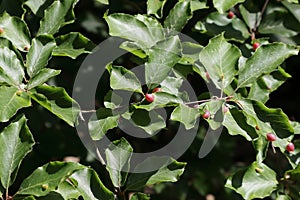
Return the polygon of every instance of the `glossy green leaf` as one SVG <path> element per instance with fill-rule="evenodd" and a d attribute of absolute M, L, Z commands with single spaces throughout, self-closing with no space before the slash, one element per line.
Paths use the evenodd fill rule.
<path fill-rule="evenodd" d="M 269 94 L 274 91 L 280 86 L 289 78 L 291 78 L 292 77 L 281 68 L 278 69 L 270 74 L 265 75 L 258 79 L 252 86 L 249 93 L 248 98 L 251 99 L 263 102 L 264 104 L 269 98 Z"/>
<path fill-rule="evenodd" d="M 0 146 L 1 144 L 0 155 L 1 159 L 0 166 L 0 175 L 1 183 L 4 188 L 9 188 L 13 183 L 17 175 L 20 166 L 22 161 L 28 153 L 32 150 L 32 146 L 34 145 L 34 140 L 28 127 L 26 124 L 27 120 L 23 114 L 5 128 L 0 134 Z"/>
<path fill-rule="evenodd" d="M 207 5 L 207 0 L 199 0 L 201 1 L 197 0 L 191 0 L 191 11 L 193 12 L 197 10 L 209 8 Z"/>
<path fill-rule="evenodd" d="M 240 111 L 235 108 L 231 108 L 230 110 L 231 111 L 224 114 L 224 120 L 222 124 L 225 126 L 228 131 L 229 134 L 232 135 L 240 135 L 244 137 L 249 141 L 257 137 L 257 134 L 254 127 L 250 126 L 247 122 L 247 119 L 243 112 Z"/>
<path fill-rule="evenodd" d="M 112 110 L 105 108 L 101 108 L 97 110 L 96 114 L 91 117 L 89 122 L 88 124 L 89 132 L 93 140 L 99 140 L 103 138 L 107 131 L 114 128 L 118 126 L 118 119 L 121 117 L 118 115 L 114 115 L 112 111 Z"/>
<path fill-rule="evenodd" d="M 287 195 L 278 195 L 276 199 L 277 200 L 293 200 Z"/>
<path fill-rule="evenodd" d="M 299 23 L 300 21 L 300 5 L 298 4 L 290 3 L 287 1 L 283 1 L 282 3 L 291 13 L 298 21 Z"/>
<path fill-rule="evenodd" d="M 272 142 L 274 147 L 279 147 L 282 152 L 285 152 L 285 148 L 292 136 L 291 131 L 293 131 L 292 126 L 286 123 L 287 116 L 279 109 L 270 109 L 266 107 L 263 103 L 252 100 L 245 99 L 241 99 L 237 101 L 239 106 L 243 111 L 244 114 L 247 118 L 247 123 L 257 129 L 257 133 L 265 138 L 266 138 L 267 133 L 274 133 L 277 137 L 276 141 Z M 283 118 L 281 123 L 277 124 L 279 118 Z M 266 115 L 263 118 L 262 115 Z"/>
<path fill-rule="evenodd" d="M 48 61 L 51 57 L 52 52 L 55 46 L 55 44 L 54 39 L 50 36 L 44 35 L 42 35 L 32 40 L 32 44 L 28 53 L 26 57 L 27 63 L 26 61 L 27 72 L 30 77 L 33 77 L 40 72 L 40 70 L 47 66 L 48 62 Z"/>
<path fill-rule="evenodd" d="M 8 13 L 4 12 L 0 17 L 0 26 L 4 31 L 0 36 L 5 38 L 11 41 L 15 47 L 16 46 L 19 50 L 24 51 L 25 46 L 26 47 L 30 47 L 30 34 L 27 26 L 25 22 L 19 18 L 14 16 L 10 16 Z"/>
<path fill-rule="evenodd" d="M 110 75 L 111 73 L 110 80 L 110 85 L 112 89 L 117 90 L 125 90 L 135 92 L 143 93 L 142 90 L 140 81 L 138 79 L 135 74 L 131 71 L 126 69 L 126 68 L 119 66 L 109 66 L 110 70 Z"/>
<path fill-rule="evenodd" d="M 126 185 L 126 190 L 137 190 L 146 186 L 147 186 L 159 183 L 168 182 L 174 182 L 178 181 L 179 177 L 183 174 L 186 163 L 181 162 L 177 162 L 177 161 L 171 158 L 166 159 L 165 157 L 149 157 L 144 161 L 138 165 L 137 165 L 135 170 L 138 171 L 147 171 L 147 169 L 151 169 L 151 166 L 159 164 L 161 164 L 161 167 L 155 171 L 143 173 L 135 173 L 130 175 L 128 179 L 128 181 Z"/>
<path fill-rule="evenodd" d="M 176 3 L 176 4 L 171 10 L 169 14 L 166 18 L 164 22 L 164 27 L 169 29 L 172 30 L 180 32 L 191 18 L 192 18 L 193 14 L 191 10 L 191 2 L 189 1 L 180 1 Z"/>
<path fill-rule="evenodd" d="M 63 182 L 71 175 L 76 171 L 84 168 L 86 167 L 77 163 L 69 162 L 60 162 L 56 161 L 58 162 L 51 162 L 43 166 L 38 168 L 28 177 L 23 181 L 18 192 L 15 194 L 20 195 L 33 195 L 37 197 L 40 197 L 45 196 L 51 192 L 56 190 L 61 183 Z"/>
<path fill-rule="evenodd" d="M 203 48 L 204 47 L 200 45 L 192 42 L 182 42 L 182 57 L 180 61 L 178 62 L 181 64 L 193 64 L 197 61 L 199 60 L 199 54 L 202 50 Z"/>
<path fill-rule="evenodd" d="M 227 39 L 235 40 L 241 42 L 242 42 L 249 37 L 249 32 L 247 27 L 243 21 L 236 17 L 229 19 L 226 14 L 221 14 L 218 12 L 214 12 L 210 14 L 209 14 L 205 20 L 204 22 L 199 21 L 195 26 L 195 29 L 203 33 L 214 36 L 218 35 L 224 32 L 224 37 Z"/>
<path fill-rule="evenodd" d="M 251 199 L 268 197 L 277 187 L 276 173 L 270 168 L 266 165 L 262 163 L 253 162 L 249 167 L 248 167 L 237 172 L 227 180 L 226 187 L 227 187 L 234 190 L 238 193 L 242 195 L 244 199 L 251 200 Z"/>
<path fill-rule="evenodd" d="M 292 121 L 290 122 L 293 127 L 294 131 L 294 134 L 300 134 L 300 123 L 295 121 Z"/>
<path fill-rule="evenodd" d="M 38 86 L 31 90 L 30 93 L 31 98 L 33 99 L 42 106 L 58 117 L 63 120 L 71 126 L 73 126 L 77 123 L 77 119 L 79 114 L 79 107 L 77 103 L 69 96 L 63 88 L 56 87 L 52 86 Z"/>
<path fill-rule="evenodd" d="M 13 45 L 11 41 L 5 38 L 0 37 L 0 45 L 1 49 L 3 47 L 7 47 L 15 53 L 20 61 L 23 62 L 23 58 L 20 52 L 21 51 L 18 51 L 16 47 Z"/>
<path fill-rule="evenodd" d="M 60 75 L 61 70 L 56 70 L 48 68 L 43 68 L 45 69 L 41 69 L 34 77 L 30 79 L 26 87 L 27 87 L 28 91 L 29 90 L 36 87 L 41 85 L 46 82 L 51 78 L 57 76 L 59 73 Z"/>
<path fill-rule="evenodd" d="M 149 15 L 153 14 L 158 18 L 162 18 L 163 14 L 163 10 L 164 6 L 167 1 L 168 0 L 148 0 L 147 3 L 147 14 Z"/>
<path fill-rule="evenodd" d="M 226 41 L 222 34 L 210 40 L 209 44 L 201 51 L 199 57 L 201 62 L 204 66 L 208 73 L 212 81 L 218 88 L 223 90 L 233 81 L 234 77 L 237 73 L 236 66 L 241 55 L 240 50 L 236 47 L 227 42 Z"/>
<path fill-rule="evenodd" d="M 259 25 L 261 20 L 262 19 L 258 16 L 262 13 L 258 12 L 250 12 L 247 8 L 242 5 L 239 6 L 240 12 L 245 22 L 249 28 L 251 30 L 255 28 L 255 26 Z"/>
<path fill-rule="evenodd" d="M 28 0 L 23 3 L 23 8 L 24 6 L 25 5 L 30 8 L 30 9 L 35 15 L 40 16 L 40 12 L 42 9 L 43 8 L 47 6 L 47 3 L 52 3 L 53 1 L 53 0 L 49 2 L 50 1 L 44 0 Z"/>
<path fill-rule="evenodd" d="M 144 59 L 148 56 L 145 53 L 135 42 L 126 41 L 124 42 L 120 45 L 120 48 L 125 50 L 140 58 Z"/>
<path fill-rule="evenodd" d="M 151 84 L 159 84 L 164 80 L 165 80 L 170 72 L 172 67 L 180 60 L 181 50 L 181 46 L 180 41 L 178 36 L 174 36 L 167 39 L 156 44 L 154 47 L 149 50 L 149 55 L 148 62 L 146 62 L 145 67 L 145 77 L 147 85 L 151 88 Z"/>
<path fill-rule="evenodd" d="M 183 104 L 180 104 L 179 106 L 175 108 L 171 115 L 171 120 L 176 121 L 183 123 L 186 129 L 188 130 L 194 127 L 196 123 L 198 116 L 199 118 L 200 113 L 198 109 L 192 108 L 187 106 Z"/>
<path fill-rule="evenodd" d="M 90 40 L 82 35 L 82 34 L 73 32 L 75 33 L 71 33 L 64 35 L 60 36 L 56 38 L 55 39 L 57 46 L 54 50 L 52 55 L 55 56 L 67 56 L 73 59 L 77 58 L 80 54 L 90 53 L 95 46 Z"/>
<path fill-rule="evenodd" d="M 7 47 L 0 47 L 0 82 L 5 82 L 16 87 L 17 87 L 22 84 L 22 81 L 25 75 L 24 74 L 24 66 L 22 62 L 15 53 L 15 52 Z"/>
<path fill-rule="evenodd" d="M 290 123 L 288 116 L 280 109 L 272 109 L 268 108 L 262 103 L 258 101 L 252 101 L 252 102 L 254 110 L 257 114 L 258 118 L 264 122 L 269 122 L 272 128 L 280 138 L 285 138 L 290 136 L 293 135 L 294 131 L 293 127 Z"/>
<path fill-rule="evenodd" d="M 269 141 L 267 140 L 265 136 L 260 136 L 262 137 L 259 137 L 254 140 L 253 141 L 253 145 L 256 152 L 256 160 L 258 163 L 262 163 L 265 159 L 267 157 L 267 153 L 269 145 Z"/>
<path fill-rule="evenodd" d="M 104 17 L 109 27 L 109 32 L 111 36 L 115 36 L 137 42 L 142 47 L 148 48 L 154 45 L 158 41 L 164 39 L 164 35 L 163 30 L 159 22 L 153 18 L 142 16 L 143 15 L 134 16 L 126 14 L 113 14 Z"/>
<path fill-rule="evenodd" d="M 54 40 L 52 37 L 44 35 L 42 37 L 42 35 L 32 40 L 32 44 L 30 49 L 26 57 L 27 59 L 26 65 L 27 69 L 27 72 L 30 77 L 33 77 L 40 72 L 40 70 L 47 66 L 49 58 L 50 60 L 52 53 L 52 52 L 56 45 Z"/>
<path fill-rule="evenodd" d="M 97 2 L 107 5 L 109 4 L 109 1 L 107 0 L 96 0 Z"/>
<path fill-rule="evenodd" d="M 150 200 L 150 196 L 146 194 L 142 193 L 137 192 L 139 193 L 135 193 L 131 196 L 130 200 Z"/>
<path fill-rule="evenodd" d="M 178 96 L 179 96 L 179 90 L 182 85 L 183 79 L 180 77 L 173 77 L 169 76 L 167 77 L 162 81 L 160 85 L 161 85 L 161 90 L 164 92 Z"/>
<path fill-rule="evenodd" d="M 72 181 L 72 179 L 68 179 L 60 184 L 59 185 L 57 189 L 54 191 L 59 194 L 60 194 L 63 199 L 78 199 L 80 197 L 80 193 L 76 188 L 78 184 L 79 183 L 73 183 L 77 181 L 76 180 Z M 46 198 L 50 195 L 48 195 L 44 197 Z"/>
<path fill-rule="evenodd" d="M 76 185 L 75 187 L 76 189 L 84 199 L 91 200 L 96 200 L 100 199 L 109 200 L 114 200 L 114 194 L 106 188 L 99 178 L 97 174 L 93 169 L 89 168 L 85 168 L 81 169 L 72 174 L 69 178 L 76 181 Z"/>
<path fill-rule="evenodd" d="M 74 20 L 74 14 L 73 10 L 78 1 L 79 0 L 56 0 L 58 1 L 54 1 L 52 5 L 47 8 L 44 13 L 44 16 L 40 22 L 40 27 L 38 31 L 37 35 L 48 34 L 54 35 L 59 29 L 65 25 L 73 22 Z"/>
<path fill-rule="evenodd" d="M 300 23 L 288 12 L 285 9 L 277 7 L 270 7 L 268 11 L 268 15 L 264 16 L 262 20 L 260 24 L 259 23 L 258 31 L 263 34 L 277 34 L 282 36 L 291 37 L 297 35 L 297 32 L 300 31 L 299 27 Z M 291 26 L 287 25 L 290 23 L 295 24 L 293 29 L 289 28 Z"/>
<path fill-rule="evenodd" d="M 16 114 L 19 109 L 31 106 L 31 101 L 29 96 L 26 92 L 20 91 L 17 88 L 2 86 L 0 88 L 0 122 L 7 122 L 10 118 Z"/>
<path fill-rule="evenodd" d="M 257 49 L 253 55 L 246 61 L 245 65 L 239 72 L 238 86 L 239 88 L 244 87 L 251 83 L 252 83 L 259 77 L 264 74 L 270 73 L 271 72 L 275 70 L 284 60 L 293 55 L 297 55 L 298 54 L 298 50 L 297 50 L 292 46 L 287 45 L 282 43 L 271 43 L 273 44 L 263 45 Z M 267 55 L 269 56 L 264 56 Z"/>
<path fill-rule="evenodd" d="M 124 185 L 127 178 L 129 167 L 130 169 L 130 160 L 132 155 L 133 149 L 126 139 L 124 138 L 120 138 L 122 139 L 113 142 L 105 151 L 107 163 L 106 167 L 110 175 L 112 182 L 115 187 L 120 187 Z"/>
<path fill-rule="evenodd" d="M 231 8 L 238 3 L 241 3 L 245 1 L 246 0 L 225 0 L 227 1 L 221 0 L 213 0 L 214 7 L 221 13 L 223 13 L 230 9 Z"/>
<path fill-rule="evenodd" d="M 154 110 L 148 111 L 141 109 L 137 109 L 133 111 L 135 112 L 129 113 L 124 113 L 122 116 L 124 120 L 126 119 L 126 121 L 122 121 L 123 123 L 120 125 L 123 127 L 130 130 L 135 130 L 136 127 L 141 128 L 141 132 L 137 131 L 136 135 L 137 134 L 141 134 L 145 130 L 146 134 L 153 135 L 160 131 L 162 129 L 166 127 L 165 119 Z"/>

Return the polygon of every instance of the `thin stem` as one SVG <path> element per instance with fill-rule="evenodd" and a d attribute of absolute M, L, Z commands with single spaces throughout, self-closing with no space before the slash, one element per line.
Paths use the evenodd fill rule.
<path fill-rule="evenodd" d="M 262 19 L 264 13 L 269 2 L 269 0 L 265 0 L 265 2 L 262 8 L 259 18 L 256 20 L 254 28 L 253 27 L 253 32 L 256 32 L 260 22 Z"/>
<path fill-rule="evenodd" d="M 185 102 L 184 104 L 186 105 L 190 105 L 203 103 L 208 102 L 214 100 L 223 100 L 227 101 L 233 98 L 233 96 L 222 97 L 218 97 L 214 96 L 212 98 L 208 99 L 201 100 L 189 102 Z M 82 110 L 81 113 L 92 113 L 96 112 L 96 110 Z M 121 106 L 119 107 L 115 108 L 118 109 L 125 107 L 126 106 Z M 135 103 L 130 104 L 132 105 Z M 138 103 L 140 103 L 139 101 Z"/>

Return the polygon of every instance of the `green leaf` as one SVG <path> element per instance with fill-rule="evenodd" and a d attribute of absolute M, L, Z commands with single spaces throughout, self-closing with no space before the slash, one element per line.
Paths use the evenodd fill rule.
<path fill-rule="evenodd" d="M 51 78 L 57 76 L 59 73 L 60 75 L 61 70 L 57 70 L 46 68 L 43 69 L 41 69 L 34 77 L 30 79 L 26 87 L 27 87 L 28 91 L 29 90 L 36 87 L 41 85 L 46 82 Z"/>
<path fill-rule="evenodd" d="M 93 140 L 99 140 L 103 138 L 107 131 L 114 128 L 118 126 L 118 119 L 121 117 L 118 115 L 113 115 L 113 113 L 111 109 L 103 108 L 101 108 L 97 110 L 96 114 L 91 117 L 88 124 L 89 132 Z"/>
<path fill-rule="evenodd" d="M 109 1 L 107 0 L 96 0 L 97 2 L 107 5 L 109 5 Z"/>
<path fill-rule="evenodd" d="M 270 74 L 265 75 L 260 78 L 251 86 L 248 98 L 251 99 L 263 102 L 264 104 L 269 98 L 269 94 L 273 91 L 274 91 L 280 86 L 289 78 L 291 78 L 292 77 L 281 68 L 278 69 Z"/>
<path fill-rule="evenodd" d="M 30 91 L 30 95 L 32 99 L 33 99 L 42 106 L 58 117 L 63 120 L 71 126 L 73 126 L 77 123 L 77 119 L 79 114 L 79 106 L 66 92 L 63 88 L 51 86 L 38 86 L 36 87 Z"/>
<path fill-rule="evenodd" d="M 146 194 L 142 193 L 137 192 L 139 193 L 135 193 L 131 196 L 130 200 L 150 200 L 150 196 Z"/>
<path fill-rule="evenodd" d="M 0 153 L 1 160 L 0 165 L 0 176 L 1 182 L 3 187 L 7 189 L 12 185 L 17 175 L 18 170 L 22 161 L 28 153 L 32 150 L 32 146 L 34 145 L 34 141 L 30 131 L 26 123 L 27 120 L 23 114 L 5 128 L 0 134 L 0 146 L 1 144 Z"/>
<path fill-rule="evenodd" d="M 242 111 L 240 111 L 235 108 L 231 108 L 230 110 L 231 111 L 224 114 L 224 120 L 222 124 L 225 126 L 228 131 L 229 134 L 232 135 L 240 135 L 244 137 L 249 141 L 257 137 L 257 134 L 254 127 L 250 126 L 247 122 L 247 119 L 245 115 Z"/>
<path fill-rule="evenodd" d="M 163 10 L 164 6 L 167 1 L 168 0 L 148 0 L 147 3 L 147 14 L 149 15 L 153 14 L 158 18 L 162 18 L 163 14 Z"/>
<path fill-rule="evenodd" d="M 269 7 L 268 14 L 269 12 L 269 14 L 262 18 L 262 20 L 260 24 L 259 23 L 258 31 L 263 34 L 277 34 L 283 36 L 290 37 L 294 36 L 298 34 L 297 32 L 300 31 L 299 27 L 300 23 L 285 9 L 281 7 Z M 289 25 L 289 24 L 293 24 L 294 27 L 291 29 Z"/>
<path fill-rule="evenodd" d="M 173 77 L 169 76 L 167 77 L 163 80 L 164 81 L 160 83 L 161 86 L 161 90 L 166 93 L 172 94 L 176 96 L 179 96 L 179 90 L 182 85 L 183 79 L 180 77 Z"/>
<path fill-rule="evenodd" d="M 231 8 L 238 3 L 241 3 L 245 1 L 246 0 L 225 0 L 227 1 L 221 0 L 213 0 L 214 7 L 221 13 L 223 13 L 230 9 Z"/>
<path fill-rule="evenodd" d="M 112 14 L 108 16 L 103 16 L 108 24 L 109 28 L 109 32 L 111 36 L 115 36 L 134 41 L 138 44 L 143 48 L 144 47 L 148 48 L 154 45 L 156 42 L 164 39 L 164 35 L 163 30 L 159 22 L 153 18 L 148 17 L 140 15 L 134 16 L 126 14 L 121 14 L 115 13 L 117 14 Z"/>
<path fill-rule="evenodd" d="M 104 199 L 107 200 L 114 200 L 114 194 L 106 188 L 99 178 L 97 174 L 93 169 L 85 167 L 85 168 L 79 170 L 72 174 L 69 178 L 76 181 L 76 187 L 75 187 L 83 198 L 83 199 L 92 200 Z"/>
<path fill-rule="evenodd" d="M 129 113 L 125 113 L 121 116 L 125 119 L 129 121 L 121 121 L 123 122 L 121 125 L 126 127 L 127 128 L 131 126 L 135 126 L 132 128 L 138 127 L 144 130 L 147 134 L 152 135 L 153 135 L 162 129 L 166 127 L 165 121 L 163 117 L 160 115 L 154 110 L 148 111 L 141 109 L 137 109 L 133 111 L 135 112 Z M 137 131 L 139 135 L 142 132 Z"/>
<path fill-rule="evenodd" d="M 40 22 L 40 27 L 38 31 L 37 35 L 48 34 L 54 35 L 59 29 L 65 25 L 73 22 L 74 20 L 74 14 L 73 10 L 78 1 L 79 0 L 55 0 L 52 5 L 47 8 L 44 13 L 44 16 Z"/>
<path fill-rule="evenodd" d="M 10 118 L 16 114 L 19 109 L 31 106 L 31 101 L 29 96 L 26 92 L 20 91 L 17 88 L 2 86 L 0 88 L 0 122 L 7 122 Z"/>
<path fill-rule="evenodd" d="M 270 123 L 270 124 L 272 128 L 276 133 L 278 137 L 282 138 L 286 138 L 294 134 L 294 130 L 290 122 L 288 116 L 280 109 L 272 109 L 268 108 L 262 103 L 258 101 L 253 100 L 252 102 L 254 110 L 261 121 Z"/>
<path fill-rule="evenodd" d="M 191 2 L 189 1 L 180 1 L 175 4 L 175 5 L 171 10 L 169 14 L 166 18 L 164 22 L 164 27 L 170 29 L 170 30 L 174 30 L 180 32 L 191 18 L 193 14 L 191 10 Z"/>
<path fill-rule="evenodd" d="M 198 109 L 192 108 L 187 106 L 183 104 L 180 104 L 179 106 L 175 108 L 171 115 L 171 120 L 176 121 L 183 123 L 186 129 L 188 130 L 194 127 L 196 123 L 198 116 L 199 118 L 200 113 Z"/>
<path fill-rule="evenodd" d="M 5 38 L 11 41 L 15 47 L 16 46 L 19 50 L 24 51 L 25 46 L 26 47 L 30 47 L 30 34 L 27 26 L 25 22 L 19 18 L 14 16 L 13 17 L 8 14 L 9 13 L 4 12 L 0 17 L 0 26 L 4 31 L 0 36 Z"/>
<path fill-rule="evenodd" d="M 46 4 L 47 1 L 45 0 L 28 0 L 26 1 L 22 4 L 28 6 L 35 15 L 38 15 L 38 12 L 41 8 L 42 7 Z"/>
<path fill-rule="evenodd" d="M 293 200 L 287 195 L 278 195 L 276 199 L 277 200 Z"/>
<path fill-rule="evenodd" d="M 265 164 L 261 163 L 254 162 L 248 167 L 237 172 L 226 181 L 226 187 L 231 189 L 242 195 L 244 199 L 251 200 L 251 199 L 268 197 L 277 187 L 276 173 Z"/>
<path fill-rule="evenodd" d="M 300 21 L 300 6 L 299 4 L 289 3 L 288 1 L 285 1 L 281 2 L 290 12 L 297 20 L 299 23 Z"/>
<path fill-rule="evenodd" d="M 144 59 L 148 56 L 145 53 L 135 42 L 126 41 L 124 42 L 120 45 L 120 48 L 125 50 L 140 58 Z"/>
<path fill-rule="evenodd" d="M 199 21 L 195 26 L 195 29 L 203 33 L 214 36 L 218 35 L 224 32 L 224 36 L 225 38 L 242 42 L 249 37 L 249 32 L 247 27 L 243 21 L 236 17 L 229 19 L 226 14 L 221 14 L 218 12 L 214 12 L 210 14 L 209 14 L 205 20 L 204 22 Z"/>
<path fill-rule="evenodd" d="M 155 171 L 144 173 L 135 173 L 130 175 L 128 179 L 128 181 L 126 185 L 126 190 L 137 190 L 144 187 L 145 186 L 166 182 L 174 182 L 178 181 L 179 177 L 183 174 L 186 163 L 181 162 L 177 162 L 177 161 L 171 158 L 166 159 L 166 157 L 150 157 L 138 165 L 136 167 L 135 171 L 146 171 L 154 164 L 156 165 L 160 163 L 161 167 Z"/>
<path fill-rule="evenodd" d="M 16 87 L 17 87 L 22 84 L 22 81 L 25 76 L 24 73 L 24 66 L 22 62 L 15 53 L 15 52 L 7 47 L 0 47 L 0 82 L 5 82 Z"/>
<path fill-rule="evenodd" d="M 259 137 L 254 140 L 253 139 L 253 143 L 254 149 L 255 149 L 257 154 L 256 156 L 256 160 L 258 163 L 262 163 L 265 159 L 266 158 L 269 145 L 269 141 L 267 140 L 265 136 L 261 136 Z"/>
<path fill-rule="evenodd" d="M 297 55 L 298 54 L 298 50 L 297 50 L 292 46 L 281 43 L 271 43 L 273 44 L 263 45 L 257 49 L 253 55 L 248 59 L 247 60 L 244 67 L 239 71 L 238 88 L 244 87 L 251 83 L 252 83 L 259 77 L 264 74 L 270 73 L 271 72 L 275 70 L 284 60 L 293 55 Z"/>
<path fill-rule="evenodd" d="M 113 142 L 105 151 L 107 163 L 106 167 L 110 175 L 110 177 L 114 186 L 120 188 L 118 187 L 124 186 L 126 179 L 127 179 L 128 171 L 130 167 L 130 160 L 132 155 L 133 149 L 129 143 L 127 142 L 125 138 L 120 138 L 122 139 Z"/>
<path fill-rule="evenodd" d="M 285 152 L 286 146 L 292 138 L 293 134 L 290 134 L 293 130 L 291 125 L 286 123 L 288 121 L 286 120 L 287 116 L 279 109 L 270 109 L 266 107 L 263 103 L 252 100 L 244 99 L 238 100 L 238 104 L 242 109 L 244 114 L 247 118 L 247 123 L 257 129 L 257 133 L 265 138 L 266 138 L 267 133 L 274 133 L 277 137 L 276 141 L 272 142 L 274 147 L 279 147 L 282 152 Z M 276 124 L 279 118 L 282 118 L 282 121 L 278 125 Z M 259 105 L 253 105 L 257 103 Z"/>
<path fill-rule="evenodd" d="M 121 66 L 108 66 L 108 67 L 110 70 L 110 75 L 111 73 L 110 80 L 110 85 L 112 89 L 117 90 L 125 90 L 134 92 L 138 92 L 142 94 L 144 94 L 143 93 L 140 82 L 133 72 Z"/>
<path fill-rule="evenodd" d="M 27 72 L 30 77 L 33 77 L 40 72 L 40 70 L 47 66 L 48 62 L 48 61 L 51 57 L 53 49 L 55 48 L 55 44 L 54 39 L 50 36 L 42 35 L 32 40 L 32 44 L 30 49 L 26 57 L 27 59 L 26 65 L 27 67 Z"/>
<path fill-rule="evenodd" d="M 38 168 L 28 177 L 23 181 L 18 192 L 17 191 L 16 195 L 33 195 L 37 197 L 40 197 L 45 196 L 51 192 L 56 190 L 61 183 L 63 182 L 71 175 L 76 171 L 84 168 L 86 167 L 77 163 L 69 162 L 60 162 L 56 161 L 58 162 L 51 162 L 43 166 Z"/>
<path fill-rule="evenodd" d="M 73 181 L 70 178 L 65 181 L 61 183 L 55 191 L 57 193 L 61 195 L 63 199 L 78 199 L 80 195 L 80 193 L 77 189 L 76 191 L 76 186 L 79 185 L 73 182 L 76 182 L 75 180 Z M 50 195 L 48 195 L 44 198 L 46 198 Z"/>
<path fill-rule="evenodd" d="M 255 28 L 255 26 L 260 24 L 261 18 L 258 16 L 262 13 L 260 12 L 251 12 L 246 8 L 242 5 L 239 6 L 240 12 L 245 22 L 249 28 L 251 30 Z"/>
<path fill-rule="evenodd" d="M 199 0 L 201 1 L 197 0 L 191 0 L 191 11 L 193 12 L 197 10 L 209 8 L 207 5 L 207 1 L 205 0 Z"/>
<path fill-rule="evenodd" d="M 151 84 L 159 84 L 164 80 L 165 80 L 171 70 L 172 67 L 180 60 L 181 52 L 181 46 L 180 41 L 178 36 L 174 36 L 167 39 L 156 44 L 154 47 L 149 50 L 149 55 L 148 62 L 146 62 L 145 66 L 145 70 L 146 82 L 149 88 L 150 86 L 151 88 Z"/>
<path fill-rule="evenodd" d="M 204 66 L 214 84 L 220 89 L 224 90 L 233 81 L 235 74 L 236 76 L 237 71 L 235 67 L 236 66 L 241 55 L 240 50 L 236 47 L 226 42 L 226 41 L 222 34 L 210 40 L 209 44 L 201 51 L 199 57 L 200 61 Z"/>
<path fill-rule="evenodd" d="M 75 59 L 80 55 L 86 53 L 90 53 L 95 46 L 89 39 L 85 37 L 80 33 L 73 32 L 75 33 L 69 33 L 65 35 L 60 36 L 56 38 L 55 39 L 57 46 L 54 50 L 52 55 L 55 56 L 67 56 L 73 59 Z"/>
<path fill-rule="evenodd" d="M 11 41 L 5 38 L 1 38 L 0 36 L 0 47 L 7 47 L 15 53 L 20 61 L 23 62 L 23 58 L 20 52 L 21 51 L 18 51 L 14 45 L 13 45 Z"/>

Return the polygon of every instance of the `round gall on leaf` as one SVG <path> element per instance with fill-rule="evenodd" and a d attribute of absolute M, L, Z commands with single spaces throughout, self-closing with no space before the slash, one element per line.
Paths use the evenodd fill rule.
<path fill-rule="evenodd" d="M 267 136 L 267 140 L 271 142 L 276 141 L 276 136 L 274 134 L 270 133 L 268 133 Z"/>
<path fill-rule="evenodd" d="M 150 102 L 151 104 L 154 100 L 154 95 L 152 94 L 148 94 L 148 92 L 145 96 L 146 101 Z"/>
<path fill-rule="evenodd" d="M 295 147 L 293 143 L 291 142 L 286 146 L 286 150 L 289 152 L 293 152 L 295 149 Z"/>
<path fill-rule="evenodd" d="M 205 119 L 209 119 L 210 117 L 210 113 L 207 109 L 203 115 L 202 113 L 202 117 Z"/>

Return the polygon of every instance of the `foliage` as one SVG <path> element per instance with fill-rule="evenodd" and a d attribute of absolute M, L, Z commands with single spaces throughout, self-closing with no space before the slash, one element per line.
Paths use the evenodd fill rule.
<path fill-rule="evenodd" d="M 96 96 L 98 105 L 96 110 L 87 111 L 69 95 L 70 86 L 59 87 L 59 76 L 65 76 L 66 66 L 56 69 L 60 63 L 80 63 L 87 54 L 93 54 L 94 42 L 99 42 L 87 31 L 82 31 L 84 19 L 80 28 L 71 29 L 76 25 L 76 6 L 84 2 L 77 0 L 54 0 L 46 1 L 26 0 L 14 5 L 5 0 L 1 1 L 0 31 L 0 120 L 2 129 L 0 133 L 0 199 L 102 199 L 106 200 L 121 199 L 141 200 L 156 199 L 198 199 L 214 192 L 211 179 L 217 177 L 220 194 L 213 194 L 222 199 L 296 199 L 300 198 L 299 183 L 299 123 L 290 119 L 281 108 L 268 108 L 270 95 L 292 76 L 287 72 L 289 60 L 295 58 L 299 51 L 300 3 L 292 0 L 258 2 L 249 0 L 208 1 L 204 0 L 166 0 L 130 1 L 128 11 L 124 3 L 117 10 L 112 1 L 102 0 L 91 1 L 92 5 L 103 12 L 103 19 L 96 18 L 94 27 L 107 25 L 109 36 L 125 39 L 119 47 L 127 52 L 126 56 L 107 62 Z M 101 162 L 89 162 L 87 158 L 82 163 L 61 161 L 45 162 L 24 177 L 18 172 L 31 162 L 26 159 L 35 152 L 43 131 L 34 132 L 39 125 L 29 126 L 30 121 L 48 124 L 49 119 L 41 122 L 36 112 L 42 108 L 72 127 L 78 126 L 80 120 L 85 122 L 92 141 L 99 142 L 108 137 L 113 142 L 104 148 L 104 155 L 98 155 Z M 155 156 L 148 158 L 132 167 L 133 155 L 136 151 L 146 152 L 160 147 L 171 140 L 179 126 L 188 134 L 190 130 L 197 130 L 197 135 L 187 154 L 177 160 L 171 157 Z M 213 133 L 223 128 L 221 139 L 213 153 L 203 160 L 195 161 L 199 149 Z M 245 148 L 236 141 L 247 144 L 255 153 L 239 166 L 233 161 L 234 147 L 240 150 Z M 127 137 L 121 126 L 125 123 L 144 133 L 147 142 Z M 133 173 L 133 169 L 137 171 L 149 168 L 154 163 L 161 163 L 161 168 L 143 173 Z M 197 96 L 194 100 L 183 88 L 188 80 Z M 138 65 L 144 65 L 143 82 L 132 68 Z M 272 142 L 267 140 L 267 133 L 273 133 L 277 138 Z M 228 163 L 221 173 L 217 166 L 221 166 L 222 158 Z M 132 95 L 128 102 L 118 92 L 124 92 Z M 291 141 L 297 147 L 292 152 L 286 148 Z M 182 33 L 194 37 L 194 41 L 185 41 Z M 277 167 L 271 159 L 281 159 L 283 164 Z M 144 96 L 152 92 L 154 99 L 149 102 Z M 253 43 L 259 43 L 259 48 L 253 48 Z M 61 121 L 55 121 L 57 126 L 62 127 Z M 234 12 L 234 16 L 226 15 L 230 11 Z M 168 190 L 175 190 L 175 197 Z M 161 114 L 162 108 L 167 114 Z M 209 116 L 203 116 L 208 110 Z M 85 113 L 92 113 L 88 118 Z M 149 148 L 149 141 L 154 146 Z M 143 8 L 138 8 L 143 2 Z"/>

